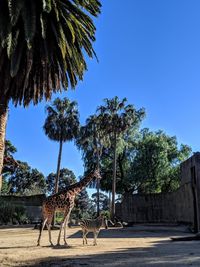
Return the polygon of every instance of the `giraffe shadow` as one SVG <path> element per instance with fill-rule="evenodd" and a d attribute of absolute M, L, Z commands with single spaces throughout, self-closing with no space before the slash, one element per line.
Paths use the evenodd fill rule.
<path fill-rule="evenodd" d="M 33 245 L 29 246 L 14 246 L 4 247 L 0 246 L 0 249 L 14 249 L 27 248 L 31 248 L 36 247 L 36 245 Z"/>
<path fill-rule="evenodd" d="M 69 246 L 63 245 L 55 245 L 50 247 L 53 249 L 57 250 L 68 249 L 72 249 L 76 247 L 72 246 L 68 245 Z"/>

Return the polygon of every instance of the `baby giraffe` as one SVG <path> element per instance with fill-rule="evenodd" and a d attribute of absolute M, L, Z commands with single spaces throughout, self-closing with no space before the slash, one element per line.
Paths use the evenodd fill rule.
<path fill-rule="evenodd" d="M 98 170 L 95 170 L 81 180 L 81 181 L 70 186 L 60 192 L 47 197 L 43 203 L 42 208 L 42 212 L 43 220 L 40 231 L 37 243 L 38 246 L 40 246 L 40 242 L 43 230 L 46 224 L 48 229 L 49 237 L 49 241 L 51 245 L 53 245 L 51 237 L 51 225 L 54 215 L 55 211 L 59 211 L 63 212 L 64 216 L 62 221 L 61 224 L 57 242 L 57 245 L 61 245 L 60 244 L 61 233 L 64 226 L 64 244 L 68 246 L 66 239 L 66 226 L 68 223 L 69 218 L 72 208 L 73 210 L 74 204 L 75 196 L 81 192 L 90 182 L 94 177 L 98 179 L 102 179 Z"/>

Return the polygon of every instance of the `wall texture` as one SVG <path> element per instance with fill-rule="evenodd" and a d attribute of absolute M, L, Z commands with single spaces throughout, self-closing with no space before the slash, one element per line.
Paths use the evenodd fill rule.
<path fill-rule="evenodd" d="M 128 194 L 124 195 L 123 199 L 121 203 L 117 203 L 116 208 L 116 216 L 121 218 L 123 221 L 136 223 L 161 222 L 175 223 L 179 222 L 188 223 L 195 225 L 196 231 L 200 231 L 200 154 L 198 151 L 190 158 L 181 164 L 181 186 L 176 192 L 163 194 L 152 194 L 146 195 Z"/>
<path fill-rule="evenodd" d="M 26 210 L 27 217 L 29 218 L 31 222 L 36 222 L 40 221 L 41 217 L 41 209 L 42 203 L 45 198 L 45 195 L 43 194 L 39 195 L 27 196 L 0 196 L 0 202 L 4 201 L 7 202 L 8 202 L 14 205 L 24 206 Z"/>
<path fill-rule="evenodd" d="M 176 192 L 164 194 L 134 195 L 129 194 L 125 195 L 122 202 L 116 205 L 116 216 L 121 218 L 123 221 L 137 223 L 160 222 L 174 223 L 181 222 L 188 223 L 192 223 L 194 215 L 193 204 L 193 198 L 192 193 L 191 186 L 189 183 L 180 187 Z"/>

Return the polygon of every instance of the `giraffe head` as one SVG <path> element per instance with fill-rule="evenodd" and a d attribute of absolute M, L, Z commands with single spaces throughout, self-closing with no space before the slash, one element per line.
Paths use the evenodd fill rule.
<path fill-rule="evenodd" d="M 101 177 L 99 169 L 96 169 L 93 174 L 94 177 L 98 179 L 99 179 L 103 178 Z"/>

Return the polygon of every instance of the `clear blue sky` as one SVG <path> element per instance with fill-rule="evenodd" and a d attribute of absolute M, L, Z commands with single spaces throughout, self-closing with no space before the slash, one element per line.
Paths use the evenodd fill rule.
<path fill-rule="evenodd" d="M 142 107 L 146 108 L 147 116 L 142 127 L 148 127 L 152 130 L 163 129 L 168 135 L 176 135 L 179 142 L 190 145 L 194 151 L 200 150 L 199 138 L 200 134 L 200 13 L 200 0 L 195 0 L 104 0 L 101 16 L 96 21 L 97 30 L 95 48 L 99 58 L 99 64 L 94 60 L 88 59 L 88 71 L 85 75 L 84 81 L 80 83 L 75 91 L 69 91 L 62 95 L 78 102 L 82 124 L 87 117 L 95 112 L 97 106 L 102 104 L 102 99 L 117 96 L 121 98 L 127 97 L 129 102 L 138 108 Z M 17 148 L 16 158 L 25 161 L 45 174 L 56 171 L 58 144 L 49 140 L 44 134 L 42 127 L 46 116 L 44 110 L 46 103 L 42 102 L 38 106 L 26 108 L 19 107 L 15 108 L 11 105 L 7 129 L 7 137 Z M 72 143 L 64 145 L 62 162 L 61 167 L 66 167 L 74 171 L 77 176 L 83 174 L 83 165 L 80 154 Z"/>

